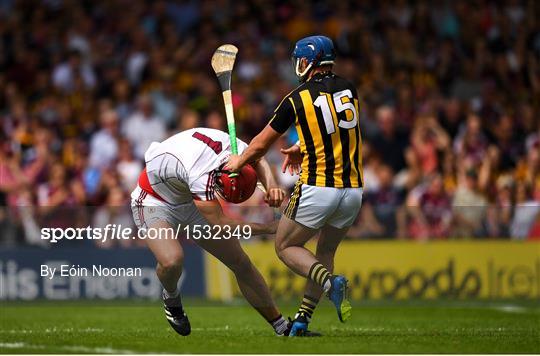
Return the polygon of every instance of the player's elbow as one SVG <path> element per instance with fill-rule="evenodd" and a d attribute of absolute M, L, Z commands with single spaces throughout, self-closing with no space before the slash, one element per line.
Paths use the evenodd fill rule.
<path fill-rule="evenodd" d="M 278 257 L 282 262 L 285 262 L 285 254 L 286 244 L 283 242 L 279 242 L 276 240 L 275 246 L 275 250 L 276 254 Z"/>

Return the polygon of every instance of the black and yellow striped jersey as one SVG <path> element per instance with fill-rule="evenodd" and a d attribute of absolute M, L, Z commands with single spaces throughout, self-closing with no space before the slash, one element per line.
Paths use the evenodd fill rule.
<path fill-rule="evenodd" d="M 301 151 L 303 155 L 302 168 L 300 179 L 301 183 L 315 186 L 340 188 L 349 187 L 363 187 L 361 156 L 361 140 L 359 124 L 358 96 L 354 87 L 351 83 L 332 73 L 328 72 L 317 74 L 294 90 L 284 98 L 275 111 L 270 123 L 271 128 L 282 134 L 294 123 L 299 137 Z"/>

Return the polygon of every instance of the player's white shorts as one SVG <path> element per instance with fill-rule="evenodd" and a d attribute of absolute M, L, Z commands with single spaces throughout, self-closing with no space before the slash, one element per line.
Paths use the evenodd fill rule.
<path fill-rule="evenodd" d="M 175 228 L 179 225 L 208 225 L 207 221 L 201 214 L 193 201 L 182 204 L 172 205 L 156 198 L 137 186 L 131 195 L 131 207 L 135 224 L 139 229 L 143 228 L 148 229 L 158 221 L 167 221 L 171 227 Z"/>
<path fill-rule="evenodd" d="M 353 224 L 357 217 L 361 206 L 363 192 L 363 188 L 342 188 L 320 187 L 303 184 L 299 181 L 296 185 L 284 213 L 289 218 L 309 228 L 318 229 L 326 225 L 330 225 L 337 228 L 342 228 L 349 227 Z"/>

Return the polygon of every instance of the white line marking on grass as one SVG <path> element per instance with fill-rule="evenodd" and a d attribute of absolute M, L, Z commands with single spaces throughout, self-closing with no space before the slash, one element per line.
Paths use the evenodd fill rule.
<path fill-rule="evenodd" d="M 225 331 L 229 330 L 229 326 L 227 325 L 224 327 L 212 327 L 196 328 L 192 328 L 193 331 Z"/>
<path fill-rule="evenodd" d="M 128 350 L 116 349 L 108 347 L 95 347 L 75 346 L 62 346 L 61 349 L 75 352 L 88 353 L 96 353 L 119 354 L 133 354 L 138 352 L 132 350 Z"/>
<path fill-rule="evenodd" d="M 374 332 L 379 333 L 390 332 L 388 333 L 399 332 L 404 332 L 415 333 L 421 331 L 416 328 L 399 328 L 377 327 L 338 327 L 332 326 L 331 329 L 333 331 L 348 331 L 364 333 L 370 333 Z"/>
<path fill-rule="evenodd" d="M 0 348 L 13 349 L 23 349 L 21 348 L 37 350 L 56 349 L 64 351 L 98 354 L 129 354 L 140 353 L 132 350 L 116 349 L 108 347 L 96 347 L 76 346 L 78 345 L 70 346 L 41 345 L 37 344 L 30 344 L 22 342 L 14 342 L 10 343 L 0 343 Z"/>
<path fill-rule="evenodd" d="M 24 347 L 25 344 L 20 342 L 17 342 L 13 343 L 0 343 L 0 347 L 11 348 L 20 348 Z"/>
<path fill-rule="evenodd" d="M 22 329 L 18 329 L 0 330 L 0 334 L 4 333 L 5 334 L 27 334 L 44 332 L 45 333 L 71 333 L 75 332 L 80 333 L 100 333 L 104 332 L 104 329 L 94 328 L 86 328 L 82 329 L 68 328 L 59 329 L 55 328 L 47 328 L 43 330 Z"/>
<path fill-rule="evenodd" d="M 23 329 L 11 329 L 9 330 L 0 330 L 0 334 L 30 334 L 34 332 L 33 330 Z"/>
<path fill-rule="evenodd" d="M 508 313 L 525 313 L 527 312 L 527 308 L 521 307 L 523 306 L 513 305 L 502 305 L 500 306 L 496 306 L 492 307 L 492 309 Z"/>

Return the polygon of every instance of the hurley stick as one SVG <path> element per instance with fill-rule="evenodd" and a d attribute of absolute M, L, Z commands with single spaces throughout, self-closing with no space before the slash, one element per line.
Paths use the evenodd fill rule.
<path fill-rule="evenodd" d="M 212 57 L 211 64 L 215 72 L 219 82 L 222 92 L 225 108 L 228 129 L 232 154 L 238 154 L 237 144 L 235 123 L 232 100 L 231 89 L 231 81 L 232 71 L 238 50 L 234 45 L 228 44 L 220 46 L 214 53 Z M 235 172 L 230 177 L 237 175 Z"/>

